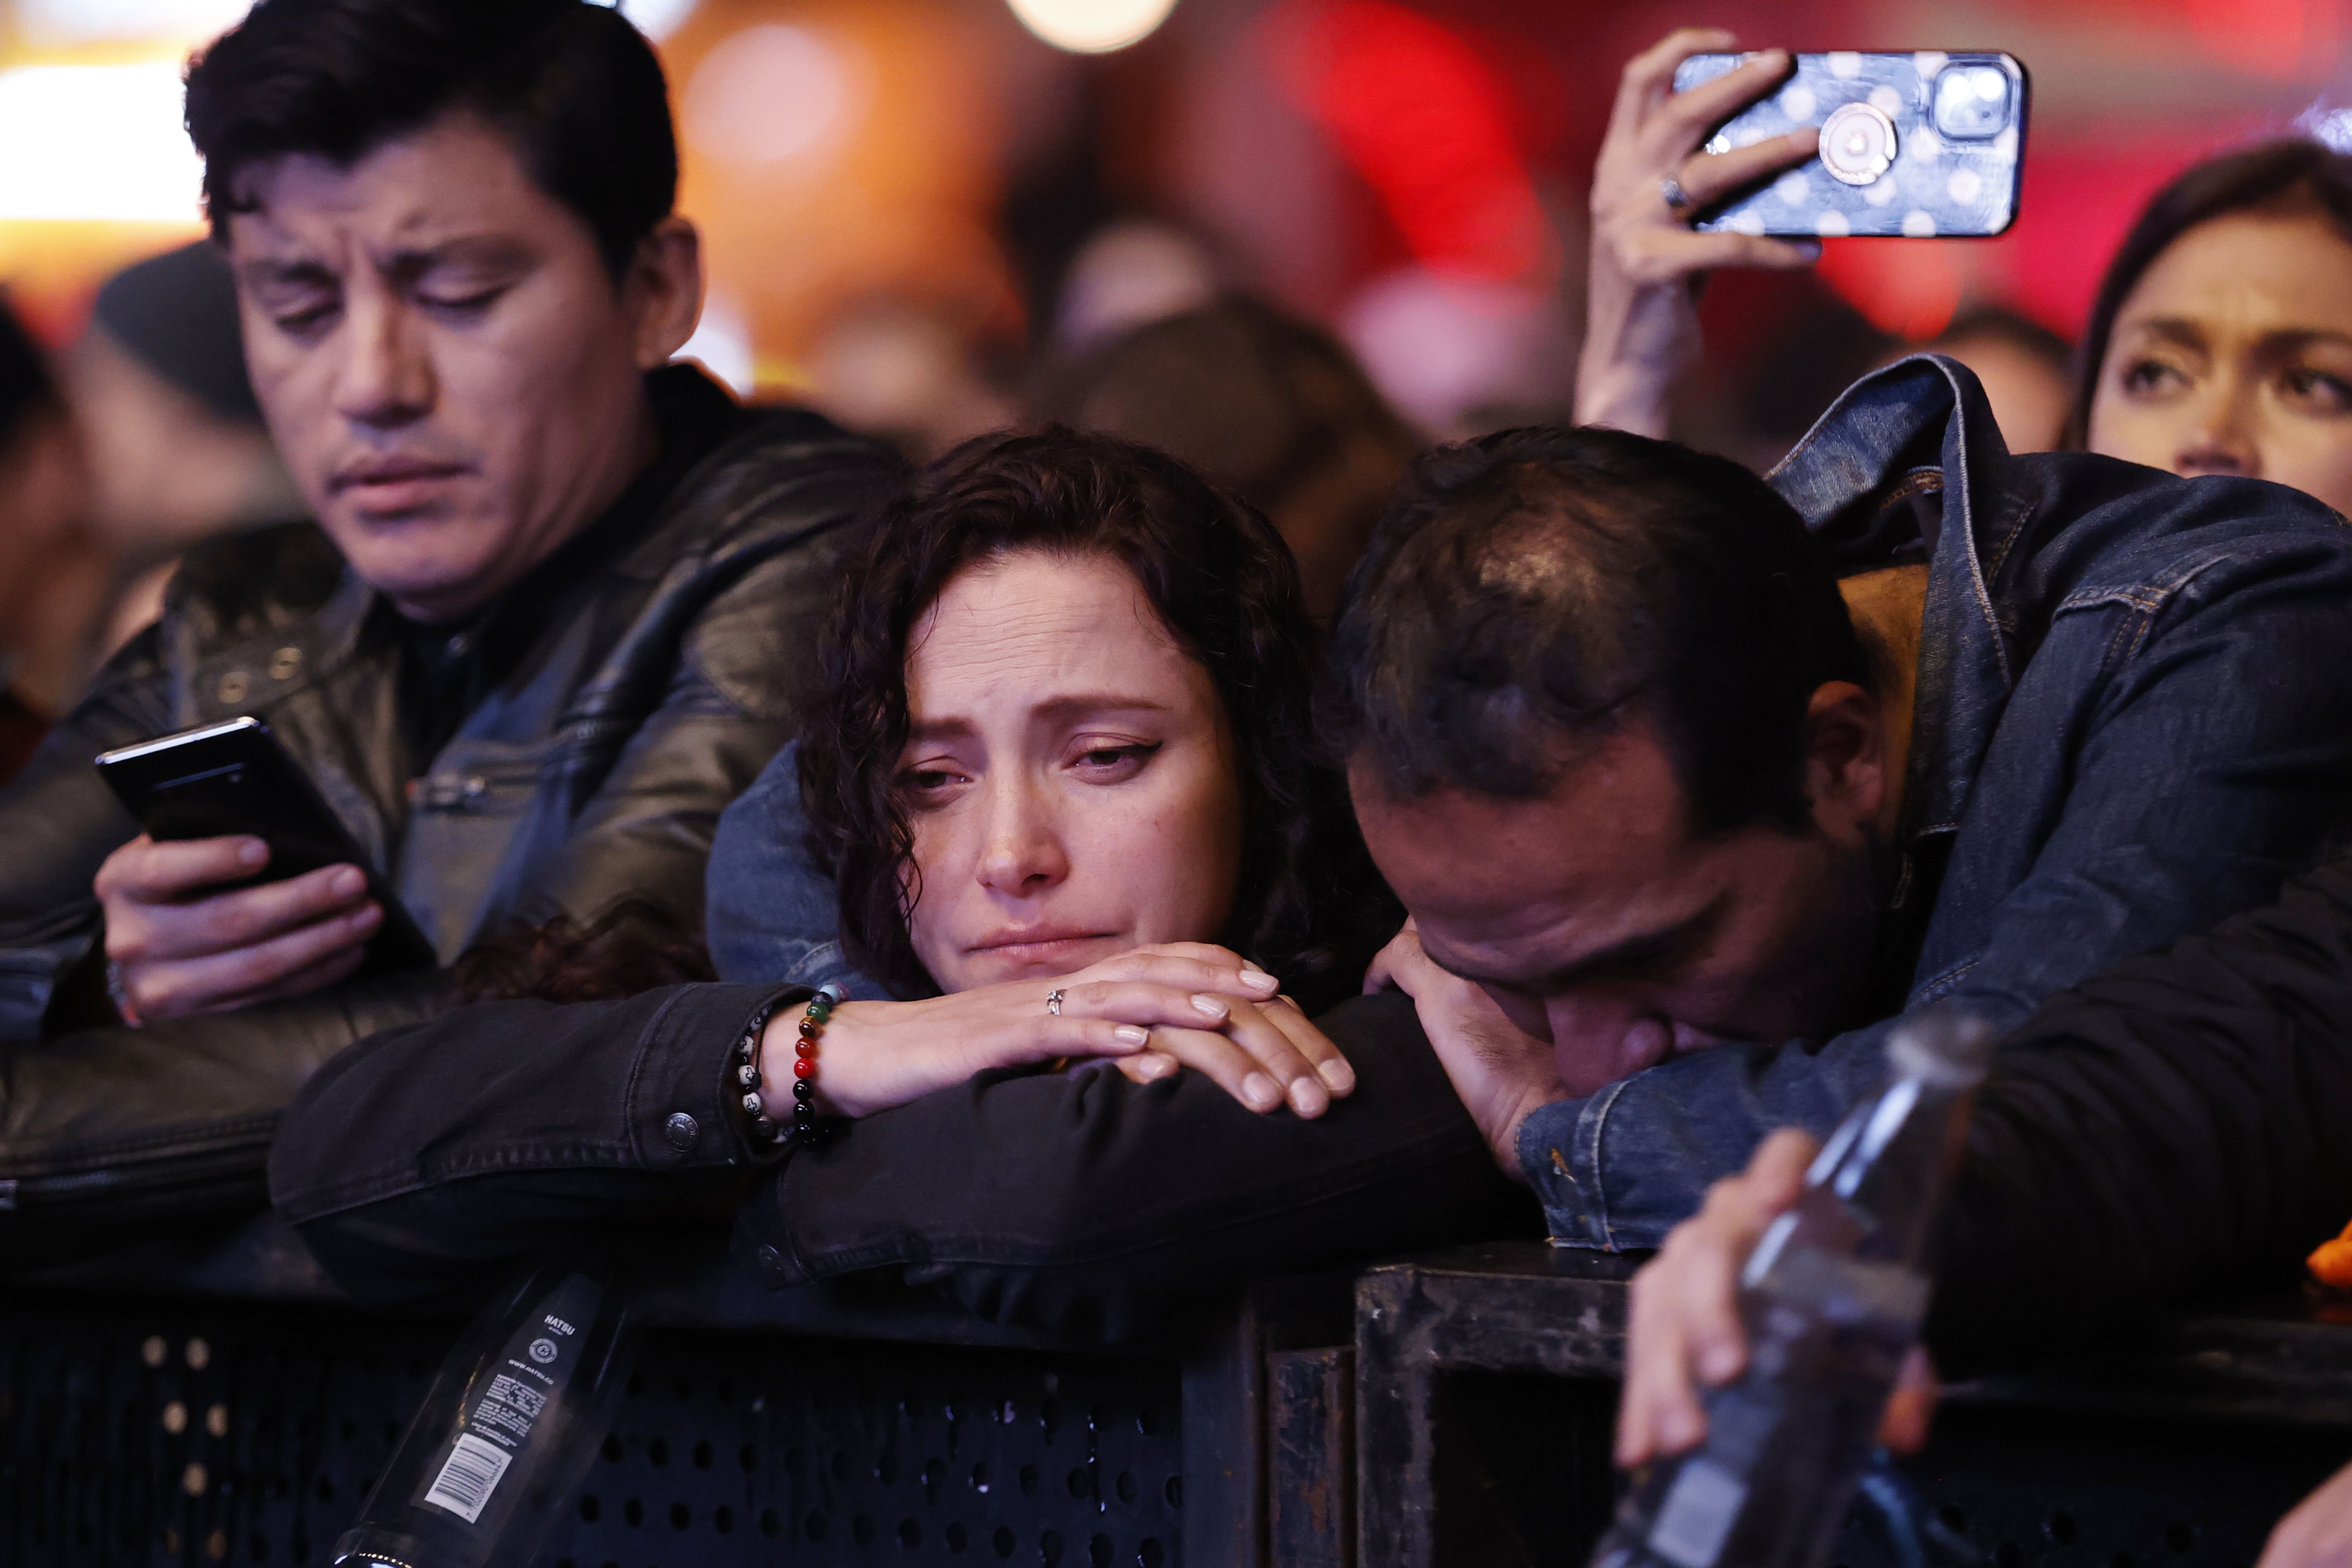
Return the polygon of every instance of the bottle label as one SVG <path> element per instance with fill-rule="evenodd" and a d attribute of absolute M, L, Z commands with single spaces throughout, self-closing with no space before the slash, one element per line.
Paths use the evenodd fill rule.
<path fill-rule="evenodd" d="M 1663 1503 L 1648 1540 L 1650 1551 L 1679 1568 L 1714 1568 L 1746 1499 L 1748 1487 L 1737 1475 L 1701 1456 L 1686 1462 L 1676 1477 Z"/>
<path fill-rule="evenodd" d="M 478 1524 L 510 1466 L 522 1455 L 541 1417 L 560 1394 L 580 1360 L 583 1327 L 593 1321 L 603 1289 L 585 1275 L 572 1273 L 532 1306 L 496 1355 L 481 1366 L 470 1382 L 456 1431 L 416 1502 L 450 1513 L 470 1524 Z"/>
<path fill-rule="evenodd" d="M 512 1454 L 469 1434 L 460 1434 L 455 1440 L 452 1450 L 422 1500 L 461 1517 L 470 1524 L 478 1521 L 496 1486 L 512 1462 Z"/>

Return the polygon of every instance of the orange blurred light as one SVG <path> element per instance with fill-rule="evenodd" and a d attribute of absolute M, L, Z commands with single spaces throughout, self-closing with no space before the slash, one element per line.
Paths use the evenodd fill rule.
<path fill-rule="evenodd" d="M 990 38 L 943 0 L 705 0 L 662 47 L 680 115 L 681 208 L 703 231 L 714 299 L 722 300 L 751 347 L 758 384 L 781 391 L 796 385 L 826 323 L 864 299 L 913 300 L 970 327 L 1013 308 L 1007 267 L 985 224 L 998 192 L 998 131 L 989 93 Z"/>

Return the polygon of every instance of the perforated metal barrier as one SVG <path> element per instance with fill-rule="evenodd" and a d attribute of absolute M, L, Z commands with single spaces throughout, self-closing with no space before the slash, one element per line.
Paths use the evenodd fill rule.
<path fill-rule="evenodd" d="M 724 1568 L 728 1565 L 908 1563 L 1337 1568 L 1550 1568 L 1580 1562 L 1613 1503 L 1610 1436 L 1622 1336 L 1623 1262 L 1492 1247 L 1370 1271 L 1353 1283 L 1353 1346 L 1318 1282 L 1270 1282 L 1185 1354 L 1106 1354 L 989 1329 L 930 1305 L 781 1300 L 726 1274 L 675 1274 L 646 1307 L 657 1321 L 614 1430 L 539 1562 L 541 1568 Z M 374 1317 L 326 1299 L 281 1258 L 260 1271 L 297 1299 L 251 1300 L 134 1289 L 0 1295 L 0 1568 L 131 1564 L 323 1564 L 415 1409 L 457 1325 Z M 1906 1552 L 1865 1513 L 1848 1523 L 1832 1568 L 2249 1568 L 2277 1515 L 2352 1454 L 2352 1327 L 2285 1319 L 2183 1324 L 2169 1348 L 2100 1374 L 1969 1389 L 1945 1407 L 1929 1450 L 1906 1466 L 1927 1551 Z"/>
<path fill-rule="evenodd" d="M 652 1334 L 611 1437 L 540 1562 L 561 1568 L 697 1568 L 703 1564 L 996 1563 L 1168 1568 L 1182 1560 L 1181 1387 L 1174 1362 L 964 1346 L 908 1345 L 671 1328 Z M 455 1325 L 381 1320 L 331 1306 L 19 1296 L 0 1312 L 0 1564 L 35 1568 L 68 1564 L 320 1564 L 354 1515 L 455 1335 Z"/>

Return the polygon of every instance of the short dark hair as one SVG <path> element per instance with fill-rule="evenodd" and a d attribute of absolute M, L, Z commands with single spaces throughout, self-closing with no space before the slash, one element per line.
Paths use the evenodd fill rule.
<path fill-rule="evenodd" d="M 2149 267 L 2185 233 L 2208 222 L 2242 212 L 2305 210 L 2328 220 L 2347 241 L 2352 241 L 2352 157 L 2312 138 L 2292 137 L 2268 141 L 2201 162 L 2180 174 L 2150 199 L 2109 264 L 2102 280 L 2075 362 L 2075 387 L 2063 445 L 2078 450 L 2087 442 L 2089 417 L 2117 314 Z"/>
<path fill-rule="evenodd" d="M 1507 799 L 1545 795 L 1573 763 L 1578 742 L 1602 737 L 1636 714 L 1658 723 L 1687 798 L 1694 831 L 1713 836 L 1760 822 L 1795 832 L 1809 831 L 1802 723 L 1812 694 L 1825 681 L 1873 686 L 1869 665 L 1824 552 L 1789 503 L 1746 468 L 1675 444 L 1604 428 L 1532 426 L 1431 450 L 1417 460 L 1350 580 L 1335 633 L 1324 732 L 1339 752 L 1401 800 L 1445 787 Z"/>
<path fill-rule="evenodd" d="M 927 467 L 883 506 L 839 570 L 839 585 L 819 642 L 819 676 L 801 738 L 800 777 L 814 858 L 837 881 L 845 947 L 857 965 L 906 996 L 933 989 L 908 938 L 901 885 L 913 838 L 895 776 L 909 725 L 905 668 L 908 637 L 923 613 L 965 568 L 1022 550 L 1109 556 L 1130 570 L 1170 634 L 1207 669 L 1234 735 L 1245 813 L 1240 883 L 1223 941 L 1278 975 L 1310 1008 L 1349 991 L 1396 917 L 1357 836 L 1342 781 L 1310 748 L 1318 649 L 1291 555 L 1267 520 L 1163 453 L 1107 436 L 1054 427 L 1036 434 L 979 437 Z"/>
<path fill-rule="evenodd" d="M 225 237 L 229 214 L 251 209 L 236 194 L 237 176 L 251 163 L 287 154 L 312 154 L 343 165 L 451 110 L 471 110 L 513 139 L 531 179 L 588 224 L 612 276 L 621 278 L 641 241 L 674 208 L 678 161 L 662 68 L 647 40 L 613 8 L 585 0 L 258 0 L 246 17 L 192 60 L 186 76 L 186 127 L 205 164 L 203 192 L 215 236 Z"/>

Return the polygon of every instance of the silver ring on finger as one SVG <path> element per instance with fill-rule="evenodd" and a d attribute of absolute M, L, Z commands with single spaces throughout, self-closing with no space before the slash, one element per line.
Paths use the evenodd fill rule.
<path fill-rule="evenodd" d="M 1678 219 L 1686 219 L 1696 208 L 1697 204 L 1690 197 L 1675 175 L 1668 174 L 1660 181 L 1660 195 L 1669 212 Z"/>
<path fill-rule="evenodd" d="M 1056 988 L 1049 991 L 1046 1002 L 1046 1006 L 1049 1016 L 1059 1017 L 1062 1014 L 1065 993 L 1062 989 Z"/>

